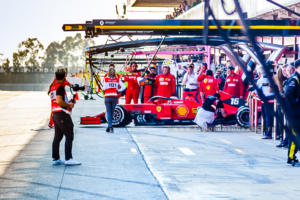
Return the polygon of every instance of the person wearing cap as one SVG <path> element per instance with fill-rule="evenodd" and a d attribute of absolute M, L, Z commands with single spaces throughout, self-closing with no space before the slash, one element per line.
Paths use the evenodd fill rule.
<path fill-rule="evenodd" d="M 224 91 L 225 92 L 239 98 L 243 98 L 244 85 L 242 80 L 240 76 L 234 73 L 234 67 L 230 66 L 229 68 L 228 66 L 228 75 L 225 80 Z"/>
<path fill-rule="evenodd" d="M 176 95 L 176 84 L 174 74 L 173 76 L 170 72 L 170 67 L 168 66 L 163 66 L 163 74 L 157 75 L 155 79 L 155 85 L 157 93 L 156 95 L 170 98 L 169 97 Z"/>
<path fill-rule="evenodd" d="M 130 104 L 133 99 L 134 104 L 137 104 L 138 102 L 140 90 L 140 87 L 137 80 L 141 75 L 139 71 L 137 69 L 138 67 L 136 62 L 132 62 L 130 67 L 130 73 L 126 74 L 124 77 L 124 81 L 128 83 L 126 91 L 125 102 L 126 104 Z"/>
<path fill-rule="evenodd" d="M 144 102 L 147 102 L 151 97 L 155 96 L 156 93 L 154 85 L 155 81 L 156 73 L 156 68 L 152 66 L 151 68 L 150 66 L 150 72 L 144 75 L 144 79 L 147 79 L 145 80 L 144 89 Z"/>
<path fill-rule="evenodd" d="M 194 121 L 200 128 L 205 130 L 206 132 L 208 129 L 208 125 L 213 123 L 214 119 L 215 119 L 216 103 L 217 97 L 213 96 L 208 96 L 204 101 L 201 108 L 199 109 L 198 110 L 195 118 Z"/>
<path fill-rule="evenodd" d="M 289 110 L 292 111 L 290 114 L 292 118 L 288 120 L 293 120 L 289 122 L 288 123 L 289 129 L 291 130 L 291 134 L 289 134 L 288 158 L 287 163 L 294 165 L 298 160 L 295 155 L 298 151 L 299 147 L 300 129 L 300 123 L 299 125 L 300 117 L 300 59 L 299 59 L 295 62 L 291 64 L 295 67 L 295 72 L 288 80 L 287 86 L 284 93 L 286 102 L 286 105 L 289 106 Z"/>
<path fill-rule="evenodd" d="M 52 145 L 52 151 L 53 165 L 59 165 L 63 164 L 68 165 L 80 165 L 81 163 L 73 159 L 72 152 L 72 146 L 74 135 L 73 127 L 74 127 L 70 114 L 71 114 L 71 110 L 74 106 L 74 103 L 68 101 L 67 95 L 65 89 L 65 85 L 66 71 L 63 69 L 58 69 L 55 73 L 56 82 L 51 85 L 49 92 L 51 100 L 51 109 L 53 114 L 53 118 L 55 133 Z M 60 143 L 63 137 L 65 135 L 65 163 L 60 158 L 59 151 Z"/>

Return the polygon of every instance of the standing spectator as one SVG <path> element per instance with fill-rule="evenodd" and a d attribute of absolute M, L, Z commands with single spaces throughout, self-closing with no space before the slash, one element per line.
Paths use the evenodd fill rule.
<path fill-rule="evenodd" d="M 262 112 L 264 123 L 264 132 L 263 136 L 265 136 L 261 139 L 272 139 L 273 118 L 274 116 L 274 94 L 272 90 L 271 91 L 270 83 L 263 70 L 261 66 L 258 71 L 260 77 L 257 82 L 257 87 L 261 90 L 265 97 L 265 101 L 262 102 Z"/>
<path fill-rule="evenodd" d="M 185 85 L 185 91 L 196 91 L 198 87 L 197 76 L 194 72 L 194 65 L 190 64 L 188 68 L 188 72 L 184 75 L 183 81 L 183 85 Z"/>
<path fill-rule="evenodd" d="M 173 95 L 176 95 L 176 84 L 174 75 L 170 74 L 170 69 L 168 66 L 164 66 L 163 69 L 163 74 L 156 76 L 155 81 L 156 88 L 157 92 L 157 96 L 170 97 Z"/>
<path fill-rule="evenodd" d="M 137 71 L 137 69 L 138 67 L 136 62 L 132 62 L 130 68 L 130 73 L 125 75 L 124 77 L 124 81 L 127 82 L 128 82 L 126 93 L 126 97 L 125 100 L 126 104 L 130 104 L 132 100 L 136 105 L 138 102 L 138 101 L 140 90 L 140 86 L 139 86 L 137 78 L 141 76 L 140 72 Z"/>
<path fill-rule="evenodd" d="M 108 72 L 104 79 L 103 86 L 102 90 L 103 89 L 105 97 L 106 114 L 108 123 L 108 128 L 107 126 L 106 132 L 108 132 L 113 133 L 112 120 L 113 113 L 118 101 L 118 93 L 124 91 L 126 87 L 119 77 L 117 76 L 114 68 L 112 67 L 110 67 Z"/>
<path fill-rule="evenodd" d="M 243 82 L 240 77 L 240 76 L 235 74 L 234 71 L 234 67 L 229 67 L 228 70 L 228 75 L 225 81 L 224 92 L 228 93 L 234 96 L 239 98 L 243 98 L 243 93 L 244 87 Z"/>
<path fill-rule="evenodd" d="M 284 81 L 282 86 L 279 86 L 279 90 L 282 91 L 284 97 L 284 94 L 287 89 L 289 81 L 289 78 L 293 75 L 295 71 L 295 67 L 292 65 L 285 65 L 284 67 L 283 65 L 282 72 L 283 76 L 286 77 L 286 80 Z M 281 142 L 280 144 L 275 147 L 287 147 L 288 145 L 289 139 L 289 135 L 292 134 L 290 129 L 289 124 L 285 124 L 284 127 L 286 132 L 285 137 Z M 276 121 L 277 123 L 277 120 Z M 276 125 L 277 127 L 277 124 Z"/>
<path fill-rule="evenodd" d="M 213 76 L 213 74 L 212 70 L 207 70 L 206 72 L 206 76 L 202 82 L 201 82 L 199 87 L 200 91 L 200 96 L 203 103 L 205 98 L 206 99 L 208 96 L 212 96 L 217 93 L 218 93 L 219 89 L 218 84 L 216 80 Z"/>
<path fill-rule="evenodd" d="M 188 96 L 194 96 L 193 93 L 194 92 L 196 92 L 198 87 L 197 76 L 194 72 L 194 65 L 192 64 L 188 67 L 188 71 L 184 76 L 183 81 L 183 85 L 185 85 L 184 91 L 183 94 L 183 99 L 184 99 Z"/>
<path fill-rule="evenodd" d="M 277 102 L 276 107 L 276 111 L 275 115 L 276 117 L 276 137 L 281 140 L 281 141 L 280 145 L 277 145 L 277 147 L 282 147 L 284 146 L 283 137 L 284 121 L 284 117 L 283 112 L 281 108 L 281 106 L 279 102 Z M 282 67 L 279 67 L 275 76 L 274 77 L 276 83 L 279 89 L 279 91 L 282 95 L 283 91 L 283 85 L 284 83 L 287 79 L 287 74 L 285 77 L 283 71 L 286 71 L 286 65 Z"/>
<path fill-rule="evenodd" d="M 289 108 L 294 112 L 290 113 L 292 117 L 292 119 L 291 117 L 293 127 L 290 127 L 292 134 L 289 134 L 289 143 L 288 158 L 287 162 L 288 164 L 292 164 L 294 166 L 296 162 L 299 162 L 295 155 L 297 152 L 299 148 L 299 141 L 296 142 L 296 136 L 298 136 L 299 138 L 300 132 L 300 123 L 299 125 L 300 117 L 300 60 L 297 60 L 294 64 L 296 71 L 289 79 L 285 92 L 286 101 Z"/>
<path fill-rule="evenodd" d="M 217 70 L 215 77 L 215 78 L 217 81 L 219 88 L 219 90 L 223 90 L 224 85 L 225 81 L 225 79 L 220 70 Z"/>

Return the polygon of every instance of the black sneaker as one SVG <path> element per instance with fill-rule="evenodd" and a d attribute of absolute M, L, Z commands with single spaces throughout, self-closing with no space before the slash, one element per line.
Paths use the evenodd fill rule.
<path fill-rule="evenodd" d="M 288 144 L 281 143 L 278 145 L 275 146 L 279 148 L 280 148 L 288 146 L 286 145 Z"/>
<path fill-rule="evenodd" d="M 110 128 L 107 128 L 106 131 L 108 134 L 110 132 Z"/>
<path fill-rule="evenodd" d="M 272 139 L 272 136 L 266 136 L 261 139 Z"/>
<path fill-rule="evenodd" d="M 299 163 L 299 161 L 297 157 L 295 155 L 294 158 L 295 163 Z"/>
<path fill-rule="evenodd" d="M 299 162 L 297 158 L 291 159 L 292 158 L 288 158 L 287 163 L 288 164 L 292 164 L 290 165 L 295 166 L 295 164 Z"/>

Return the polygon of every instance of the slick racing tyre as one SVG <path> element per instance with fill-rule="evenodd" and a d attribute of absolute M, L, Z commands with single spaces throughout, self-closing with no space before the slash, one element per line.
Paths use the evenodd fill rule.
<path fill-rule="evenodd" d="M 249 107 L 244 106 L 240 106 L 236 114 L 236 120 L 239 126 L 246 128 L 249 127 L 250 122 L 248 121 L 250 120 L 249 115 Z"/>
<path fill-rule="evenodd" d="M 118 104 L 115 108 L 112 119 L 112 122 L 113 126 L 118 127 L 123 127 L 127 125 L 131 122 L 131 117 L 130 117 L 128 112 L 124 109 L 125 108 L 119 105 Z"/>

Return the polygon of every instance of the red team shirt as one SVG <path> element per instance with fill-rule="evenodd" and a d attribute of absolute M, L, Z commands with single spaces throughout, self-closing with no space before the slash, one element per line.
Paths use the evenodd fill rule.
<path fill-rule="evenodd" d="M 176 93 L 176 88 L 175 77 L 171 74 L 166 75 L 162 74 L 158 75 L 157 75 L 155 79 L 155 83 L 157 90 L 156 89 L 157 93 L 156 95 L 159 96 L 169 97 Z"/>
<path fill-rule="evenodd" d="M 228 93 L 238 98 L 243 97 L 243 91 L 244 89 L 243 82 L 240 77 L 240 76 L 235 74 L 233 75 L 227 76 L 226 80 L 225 81 L 224 92 Z"/>
<path fill-rule="evenodd" d="M 200 87 L 200 92 L 202 92 L 206 95 L 205 96 L 204 98 L 207 98 L 207 96 L 213 96 L 218 90 L 219 92 L 219 89 L 217 81 L 214 77 L 210 76 L 206 76 L 200 84 L 199 89 Z"/>

